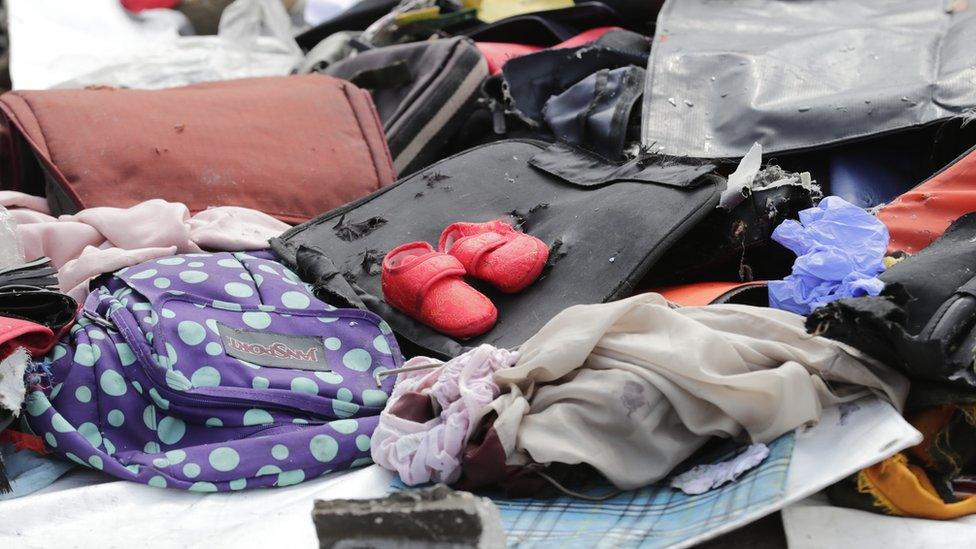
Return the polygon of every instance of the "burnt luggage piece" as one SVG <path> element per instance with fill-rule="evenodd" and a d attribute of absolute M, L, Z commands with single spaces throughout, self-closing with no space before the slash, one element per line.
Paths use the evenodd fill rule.
<path fill-rule="evenodd" d="M 457 356 L 463 349 L 485 343 L 508 348 L 517 347 L 562 309 L 576 304 L 605 302 L 631 295 L 640 280 L 671 245 L 716 207 L 725 180 L 711 174 L 713 165 L 690 165 L 671 160 L 643 158 L 612 165 L 561 145 L 548 149 L 539 141 L 508 140 L 477 147 L 444 160 L 360 201 L 333 211 L 288 232 L 272 242 L 273 250 L 315 287 L 319 297 L 333 304 L 366 306 L 387 320 L 401 339 L 414 343 L 416 352 L 439 357 Z M 421 240 L 436 244 L 443 228 L 456 221 L 480 222 L 504 218 L 550 245 L 549 264 L 540 279 L 519 294 L 506 294 L 476 283 L 497 307 L 499 320 L 493 329 L 482 335 L 463 341 L 444 336 L 402 314 L 383 302 L 379 264 L 386 252 L 405 242 Z"/>

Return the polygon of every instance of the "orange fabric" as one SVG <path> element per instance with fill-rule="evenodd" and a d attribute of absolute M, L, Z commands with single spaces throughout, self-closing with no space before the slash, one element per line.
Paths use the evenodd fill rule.
<path fill-rule="evenodd" d="M 909 465 L 904 454 L 899 454 L 861 471 L 858 481 L 858 490 L 872 494 L 879 506 L 896 515 L 939 520 L 948 520 L 976 513 L 976 497 L 970 497 L 956 503 L 945 503 L 938 495 L 928 478 L 924 470 L 917 466 Z"/>
<path fill-rule="evenodd" d="M 728 292 L 741 287 L 761 285 L 765 282 L 703 282 L 659 288 L 650 290 L 661 294 L 669 301 L 685 306 L 701 306 L 713 303 Z"/>
<path fill-rule="evenodd" d="M 935 241 L 959 216 L 976 210 L 976 149 L 965 157 L 932 178 L 897 198 L 879 211 L 878 217 L 888 228 L 891 236 L 888 249 L 889 253 L 900 250 L 910 253 L 916 253 Z"/>
<path fill-rule="evenodd" d="M 951 405 L 944 405 L 923 410 L 914 414 L 909 418 L 909 422 L 924 435 L 923 442 L 916 446 L 906 450 L 914 459 L 930 467 L 934 467 L 934 462 L 930 454 L 931 445 L 935 443 L 935 439 L 940 431 L 945 428 L 956 412 L 957 408 Z"/>

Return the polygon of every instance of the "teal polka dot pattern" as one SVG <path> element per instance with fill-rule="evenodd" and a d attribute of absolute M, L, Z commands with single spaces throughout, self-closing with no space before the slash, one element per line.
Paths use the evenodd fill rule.
<path fill-rule="evenodd" d="M 333 413 L 340 418 L 347 418 L 356 414 L 359 410 L 359 406 L 355 404 L 338 400 L 333 400 L 332 403 Z"/>
<path fill-rule="evenodd" d="M 129 278 L 138 280 L 151 278 L 157 275 L 158 271 L 155 269 L 148 269 L 135 274 L 129 275 Z"/>
<path fill-rule="evenodd" d="M 285 307 L 293 309 L 307 309 L 311 303 L 310 299 L 306 294 L 295 291 L 284 292 L 281 298 L 281 302 Z"/>
<path fill-rule="evenodd" d="M 270 326 L 272 320 L 270 315 L 265 312 L 247 312 L 242 314 L 242 319 L 245 324 L 250 327 L 257 330 L 262 330 Z"/>
<path fill-rule="evenodd" d="M 247 298 L 252 296 L 254 292 L 252 288 L 244 283 L 236 282 L 233 282 L 225 284 L 224 289 L 226 293 L 233 297 L 240 298 Z"/>
<path fill-rule="evenodd" d="M 97 426 L 93 423 L 89 422 L 85 422 L 79 426 L 77 430 L 89 443 L 93 447 L 98 448 L 102 442 L 102 436 Z"/>
<path fill-rule="evenodd" d="M 258 376 L 252 379 L 252 388 L 257 389 L 266 389 L 270 387 L 270 381 L 266 378 Z"/>
<path fill-rule="evenodd" d="M 96 455 L 92 455 L 94 456 L 90 456 L 88 462 L 92 468 L 99 470 L 103 470 L 103 461 L 101 457 Z"/>
<path fill-rule="evenodd" d="M 213 319 L 207 319 L 205 322 L 206 326 L 215 334 L 219 335 L 219 331 L 218 322 Z"/>
<path fill-rule="evenodd" d="M 124 414 L 121 410 L 117 409 L 112 409 L 107 415 L 107 420 L 110 425 L 114 427 L 118 427 L 122 426 L 125 420 Z"/>
<path fill-rule="evenodd" d="M 105 370 L 101 376 L 99 382 L 101 389 L 105 394 L 116 397 L 123 396 L 127 390 L 127 386 L 124 378 L 118 373 L 113 370 Z"/>
<path fill-rule="evenodd" d="M 373 464 L 373 460 L 369 456 L 364 458 L 359 458 L 355 460 L 350 464 L 350 468 L 354 468 Z"/>
<path fill-rule="evenodd" d="M 359 428 L 358 422 L 353 419 L 346 419 L 344 420 L 333 421 L 331 424 L 332 428 L 338 432 L 344 434 L 350 434 L 356 432 Z"/>
<path fill-rule="evenodd" d="M 168 360 L 168 366 L 171 367 L 177 364 L 178 360 L 178 356 L 176 350 L 168 341 L 165 345 L 166 352 Z"/>
<path fill-rule="evenodd" d="M 235 491 L 242 490 L 247 487 L 247 483 L 246 479 L 240 478 L 242 479 L 236 479 L 229 482 L 230 489 Z"/>
<path fill-rule="evenodd" d="M 52 407 L 47 397 L 41 391 L 34 391 L 26 398 L 26 410 L 29 415 L 35 417 L 39 416 Z"/>
<path fill-rule="evenodd" d="M 158 488 L 167 488 L 167 483 L 165 478 L 159 475 L 155 475 L 148 480 L 147 483 L 150 486 Z"/>
<path fill-rule="evenodd" d="M 277 486 L 281 487 L 293 485 L 297 484 L 305 480 L 305 476 L 304 471 L 300 470 L 283 471 L 278 476 Z"/>
<path fill-rule="evenodd" d="M 235 259 L 221 259 L 217 261 L 218 265 L 222 267 L 236 269 L 244 269 L 240 262 Z"/>
<path fill-rule="evenodd" d="M 240 462 L 240 456 L 234 449 L 223 447 L 212 451 L 209 456 L 209 463 L 215 470 L 223 472 L 231 471 L 237 467 Z"/>
<path fill-rule="evenodd" d="M 56 438 L 52 433 L 45 433 L 44 438 L 46 444 L 52 448 L 56 448 L 58 446 Z"/>
<path fill-rule="evenodd" d="M 203 342 L 206 338 L 206 330 L 202 325 L 194 321 L 189 320 L 185 320 L 178 323 L 178 333 L 179 337 L 183 343 L 190 346 L 194 346 Z"/>
<path fill-rule="evenodd" d="M 201 472 L 201 467 L 194 463 L 188 463 L 183 466 L 182 470 L 184 475 L 189 478 L 194 478 L 198 476 Z"/>
<path fill-rule="evenodd" d="M 275 459 L 282 460 L 287 459 L 289 455 L 288 447 L 282 444 L 277 444 L 273 446 L 271 451 L 272 455 Z"/>
<path fill-rule="evenodd" d="M 130 346 L 126 343 L 115 343 L 116 352 L 119 357 L 120 362 L 122 366 L 130 366 L 136 362 L 136 357 Z"/>
<path fill-rule="evenodd" d="M 81 386 L 76 389 L 75 394 L 77 400 L 82 403 L 90 403 L 92 396 L 91 390 L 86 386 Z"/>
<path fill-rule="evenodd" d="M 209 342 L 205 347 L 205 351 L 208 355 L 213 356 L 218 356 L 223 354 L 224 350 L 222 346 L 218 343 L 214 342 Z"/>
<path fill-rule="evenodd" d="M 391 350 L 388 342 L 385 336 L 379 335 L 374 338 L 373 343 L 374 348 L 379 352 L 387 355 L 391 354 Z"/>
<path fill-rule="evenodd" d="M 362 394 L 362 401 L 364 405 L 375 407 L 384 407 L 388 399 L 388 395 L 384 391 L 376 389 L 365 389 Z"/>
<path fill-rule="evenodd" d="M 163 277 L 154 279 L 153 283 L 157 288 L 164 289 L 169 288 L 172 282 L 167 278 L 161 278 Z"/>
<path fill-rule="evenodd" d="M 356 445 L 359 450 L 365 452 L 370 450 L 371 444 L 371 438 L 366 435 L 358 435 L 356 438 Z"/>
<path fill-rule="evenodd" d="M 196 482 L 191 485 L 189 489 L 190 491 L 207 493 L 211 492 L 215 492 L 219 491 L 215 484 L 208 482 Z"/>
<path fill-rule="evenodd" d="M 216 387 L 220 385 L 221 377 L 219 372 L 215 367 L 205 366 L 196 370 L 192 375 L 190 380 L 194 388 L 195 387 Z"/>
<path fill-rule="evenodd" d="M 64 357 L 67 353 L 67 349 L 62 345 L 58 344 L 53 348 L 51 357 L 52 361 L 57 361 Z"/>
<path fill-rule="evenodd" d="M 213 418 L 208 418 L 204 424 L 208 427 L 222 427 L 224 422 L 220 419 L 211 417 Z"/>
<path fill-rule="evenodd" d="M 342 343 L 340 339 L 335 337 L 329 337 L 324 340 L 324 345 L 328 350 L 335 351 L 341 348 Z"/>
<path fill-rule="evenodd" d="M 205 273 L 200 271 L 188 270 L 180 272 L 178 276 L 183 282 L 191 284 L 198 284 L 206 281 L 210 277 Z"/>
<path fill-rule="evenodd" d="M 150 441 L 145 444 L 144 448 L 144 452 L 149 454 L 153 454 L 160 453 L 161 449 L 158 442 Z"/>
<path fill-rule="evenodd" d="M 82 343 L 77 346 L 75 351 L 74 358 L 75 363 L 83 366 L 92 367 L 97 362 L 101 355 L 101 349 L 96 345 Z"/>
<path fill-rule="evenodd" d="M 272 475 L 277 474 L 282 472 L 279 466 L 272 465 L 265 465 L 260 467 L 256 473 L 256 476 L 261 476 Z"/>
<path fill-rule="evenodd" d="M 315 372 L 315 376 L 322 381 L 329 384 L 337 385 L 343 382 L 343 378 L 340 374 L 333 372 Z"/>
<path fill-rule="evenodd" d="M 250 409 L 245 412 L 243 418 L 243 424 L 247 426 L 250 425 L 261 425 L 273 423 L 273 418 L 267 411 L 259 409 Z"/>
<path fill-rule="evenodd" d="M 168 445 L 173 445 L 180 441 L 186 432 L 186 424 L 181 420 L 174 417 L 165 417 L 159 422 L 157 432 L 160 441 Z"/>
<path fill-rule="evenodd" d="M 189 390 L 192 386 L 191 381 L 184 376 L 181 372 L 174 370 L 169 370 L 165 372 L 166 385 L 172 389 L 179 391 L 184 391 Z"/>
<path fill-rule="evenodd" d="M 354 349 L 347 352 L 343 357 L 343 364 L 350 369 L 359 372 L 365 372 L 369 370 L 372 364 L 372 357 L 369 352 L 363 349 Z"/>
<path fill-rule="evenodd" d="M 353 394 L 351 390 L 345 387 L 338 389 L 336 395 L 337 399 L 344 402 L 351 402 L 353 398 Z"/>
<path fill-rule="evenodd" d="M 102 441 L 102 445 L 105 449 L 106 453 L 110 455 L 114 454 L 116 450 L 113 443 L 107 438 L 103 437 Z"/>
<path fill-rule="evenodd" d="M 144 407 L 142 416 L 144 424 L 151 430 L 155 431 L 157 428 L 156 408 L 151 405 Z"/>
<path fill-rule="evenodd" d="M 166 258 L 157 260 L 157 264 L 170 266 L 175 265 L 180 265 L 184 263 L 185 259 L 181 257 L 174 257 L 170 258 Z"/>
<path fill-rule="evenodd" d="M 160 396 L 159 392 L 154 388 L 150 388 L 148 392 L 155 405 L 160 408 L 164 410 L 169 410 L 169 401 L 166 399 Z"/>
<path fill-rule="evenodd" d="M 306 378 L 294 378 L 291 382 L 291 390 L 295 392 L 313 395 L 317 395 L 319 390 L 317 385 L 313 380 Z"/>
<path fill-rule="evenodd" d="M 338 454 L 339 445 L 335 439 L 328 435 L 316 435 L 311 440 L 309 444 L 309 448 L 312 455 L 317 461 L 325 463 L 332 461 Z"/>
<path fill-rule="evenodd" d="M 74 427 L 69 423 L 65 419 L 61 414 L 55 413 L 51 419 L 51 424 L 53 429 L 58 432 L 62 433 L 66 433 L 75 431 Z"/>

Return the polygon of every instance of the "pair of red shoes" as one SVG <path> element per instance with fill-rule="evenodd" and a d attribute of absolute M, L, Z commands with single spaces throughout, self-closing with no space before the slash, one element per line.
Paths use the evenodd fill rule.
<path fill-rule="evenodd" d="M 493 327 L 497 319 L 497 311 L 490 299 L 462 279 L 467 275 L 490 283 L 502 292 L 517 293 L 535 281 L 541 273 L 548 258 L 548 247 L 539 239 L 516 230 L 503 219 L 482 223 L 454 223 L 443 231 L 436 251 L 429 243 L 421 241 L 404 244 L 388 252 L 382 263 L 382 284 L 385 300 L 399 310 L 442 333 L 458 338 L 469 338 L 485 333 Z"/>

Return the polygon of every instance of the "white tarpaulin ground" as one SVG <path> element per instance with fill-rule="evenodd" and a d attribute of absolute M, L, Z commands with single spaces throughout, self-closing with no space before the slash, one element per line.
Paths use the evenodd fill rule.
<path fill-rule="evenodd" d="M 21 548 L 62 547 L 132 548 L 137 546 L 160 547 L 233 547 L 237 548 L 266 547 L 314 548 L 317 544 L 310 513 L 315 499 L 361 498 L 380 497 L 387 492 L 393 475 L 374 466 L 309 482 L 292 487 L 220 494 L 202 494 L 154 488 L 125 481 L 116 481 L 99 473 L 77 470 L 39 493 L 0 503 L 0 546 Z M 820 425 L 798 434 L 784 499 L 756 512 L 750 518 L 705 533 L 691 542 L 702 541 L 793 504 L 843 477 L 919 441 L 921 436 L 888 405 L 875 399 L 861 401 L 842 416 L 837 409 L 826 410 Z M 852 519 L 840 530 L 820 526 L 818 512 L 833 517 L 857 512 L 803 505 L 797 513 L 792 508 L 784 513 L 789 539 L 801 539 L 810 547 L 846 545 L 840 536 L 855 536 L 866 541 L 857 547 L 868 547 L 874 538 L 858 525 L 874 523 Z M 913 545 L 924 546 L 925 537 L 910 537 L 918 542 Z M 951 524 L 960 528 L 973 528 L 959 522 Z M 879 521 L 890 519 L 869 516 Z"/>

